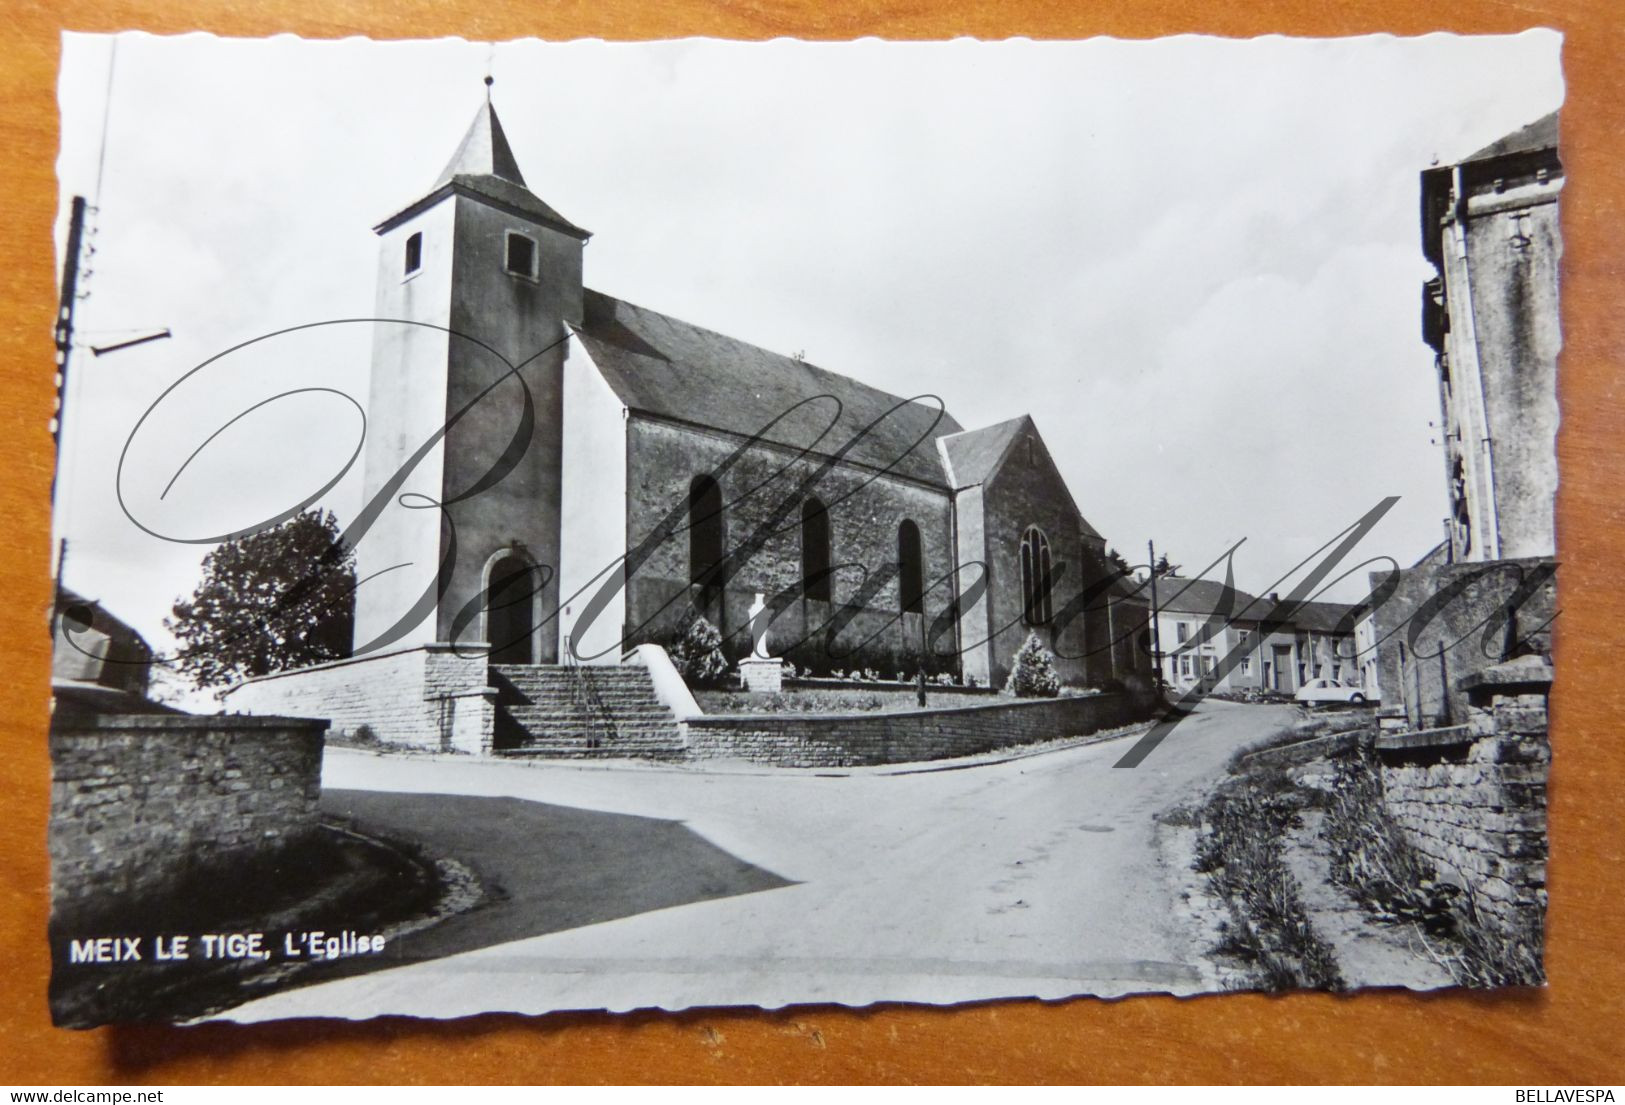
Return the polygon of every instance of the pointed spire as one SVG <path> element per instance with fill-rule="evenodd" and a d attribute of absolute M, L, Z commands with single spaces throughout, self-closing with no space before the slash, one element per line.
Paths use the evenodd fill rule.
<path fill-rule="evenodd" d="M 525 182 L 490 99 L 493 79 L 489 75 L 485 79 L 487 100 L 479 109 L 457 150 L 436 181 L 437 188 L 458 176 L 495 176 L 524 187 Z"/>
<path fill-rule="evenodd" d="M 524 216 L 582 241 L 591 237 L 589 232 L 575 226 L 533 193 L 526 184 L 491 101 L 492 77 L 485 77 L 486 102 L 481 105 L 451 160 L 447 164 L 428 193 L 374 227 L 381 234 L 455 192 Z"/>

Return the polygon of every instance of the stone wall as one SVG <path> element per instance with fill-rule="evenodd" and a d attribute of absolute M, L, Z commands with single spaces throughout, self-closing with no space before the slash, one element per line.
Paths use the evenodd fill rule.
<path fill-rule="evenodd" d="M 1545 907 L 1546 783 L 1550 752 L 1547 736 L 1547 697 L 1541 692 L 1478 695 L 1469 707 L 1467 723 L 1450 744 L 1419 744 L 1393 748 L 1390 738 L 1378 738 L 1386 805 L 1411 840 L 1445 878 L 1468 890 L 1479 916 L 1506 934 L 1515 934 L 1532 922 L 1538 923 Z M 1417 734 L 1401 734 L 1397 741 L 1416 740 Z"/>
<path fill-rule="evenodd" d="M 437 644 L 343 660 L 250 679 L 228 691 L 223 701 L 225 710 L 253 714 L 274 714 L 328 719 L 336 733 L 354 738 L 364 725 L 378 741 L 430 750 L 482 754 L 490 752 L 495 728 L 495 689 L 488 685 L 486 651 L 473 645 L 461 648 Z"/>
<path fill-rule="evenodd" d="M 770 651 L 816 673 L 872 668 L 885 675 L 917 670 L 923 636 L 919 614 L 900 614 L 897 572 L 899 525 L 907 518 L 920 528 L 927 632 L 953 600 L 950 498 L 945 488 L 848 464 L 834 464 L 810 489 L 801 486 L 823 463 L 782 447 L 756 443 L 717 476 L 724 503 L 724 547 L 735 555 L 760 532 L 762 546 L 740 562 L 721 599 L 702 612 L 724 633 L 724 649 L 732 660 L 749 652 L 748 614 L 756 593 L 764 593 L 775 614 L 769 628 Z M 742 443 L 737 437 L 634 415 L 628 426 L 628 544 L 638 548 L 673 510 L 687 501 L 694 478 L 715 472 Z M 690 533 L 684 516 L 667 539 L 651 544 L 632 566 L 627 583 L 627 642 L 665 644 L 687 627 L 700 593 L 690 582 Z M 832 602 L 802 597 L 801 501 L 811 493 L 829 507 Z M 928 671 L 958 671 L 957 643 L 951 630 L 929 644 Z"/>
<path fill-rule="evenodd" d="M 1467 692 L 1458 685 L 1461 679 L 1523 652 L 1550 654 L 1552 621 L 1556 616 L 1556 565 L 1552 559 L 1543 557 L 1485 562 L 1438 563 L 1431 558 L 1414 568 L 1398 574 L 1398 586 L 1373 612 L 1385 705 L 1404 704 L 1409 726 L 1423 728 L 1463 724 L 1468 716 Z"/>
<path fill-rule="evenodd" d="M 751 715 L 711 715 L 686 722 L 689 759 L 737 759 L 779 766 L 814 767 L 898 763 L 950 758 L 1068 736 L 1079 736 L 1127 724 L 1139 716 L 1129 696 L 1115 693 L 1050 699 L 1006 700 L 991 704 L 901 712 L 834 715 L 757 714 Z"/>
<path fill-rule="evenodd" d="M 117 904 L 164 894 L 183 880 L 222 866 L 270 855 L 316 830 L 325 722 L 286 718 L 176 715 L 101 715 L 58 721 L 49 736 L 53 773 L 50 831 L 54 912 L 58 920 L 103 912 Z"/>

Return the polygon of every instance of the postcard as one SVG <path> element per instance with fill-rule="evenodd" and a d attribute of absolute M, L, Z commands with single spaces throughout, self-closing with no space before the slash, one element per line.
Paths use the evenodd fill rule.
<path fill-rule="evenodd" d="M 919 42 L 392 42 L 68 34 L 62 54 L 53 641 L 51 1011 L 58 1025 L 836 1004 L 1542 984 L 1558 423 L 1561 35 L 1540 28 L 1512 36 Z"/>

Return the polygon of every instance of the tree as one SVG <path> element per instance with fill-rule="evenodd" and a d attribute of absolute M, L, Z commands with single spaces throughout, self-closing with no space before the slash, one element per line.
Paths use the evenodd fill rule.
<path fill-rule="evenodd" d="M 669 652 L 672 661 L 690 687 L 711 687 L 720 684 L 730 667 L 721 647 L 722 639 L 720 631 L 704 617 L 697 617 L 685 633 L 674 642 Z"/>
<path fill-rule="evenodd" d="M 1153 569 L 1153 574 L 1157 577 L 1177 574 L 1181 566 L 1170 562 L 1168 556 L 1164 553 L 1158 559 Z"/>
<path fill-rule="evenodd" d="M 1036 634 L 1030 634 L 1016 655 L 1006 688 L 1011 693 L 1019 697 L 1055 697 L 1059 694 L 1060 682 L 1054 670 L 1054 657 L 1042 644 Z"/>
<path fill-rule="evenodd" d="M 1106 555 L 1107 564 L 1110 568 L 1126 577 L 1131 574 L 1131 566 L 1125 558 L 1114 548 L 1108 548 Z"/>
<path fill-rule="evenodd" d="M 354 617 L 355 570 L 353 553 L 342 541 L 334 514 L 311 509 L 272 528 L 221 543 L 203 559 L 201 582 L 189 600 L 177 600 L 164 626 L 184 645 L 177 665 L 199 688 L 221 686 L 249 677 L 345 657 L 351 652 Z"/>

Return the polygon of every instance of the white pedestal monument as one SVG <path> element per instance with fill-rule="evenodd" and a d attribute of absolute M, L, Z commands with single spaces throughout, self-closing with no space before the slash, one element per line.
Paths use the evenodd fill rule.
<path fill-rule="evenodd" d="M 782 690 L 783 664 L 781 659 L 769 655 L 767 645 L 767 631 L 770 615 L 767 610 L 763 593 L 756 593 L 754 602 L 748 613 L 753 646 L 751 655 L 740 661 L 739 668 L 746 690 L 755 693 L 778 693 Z"/>

